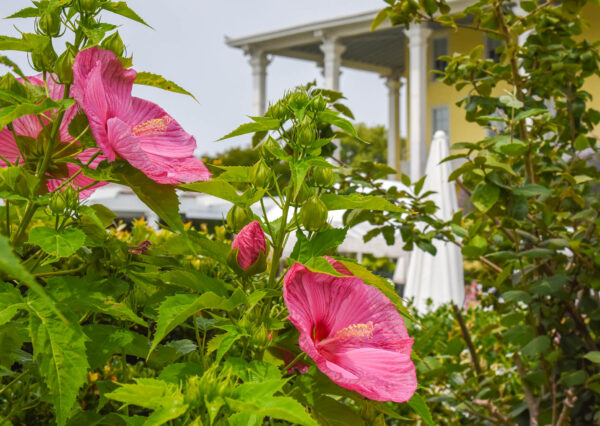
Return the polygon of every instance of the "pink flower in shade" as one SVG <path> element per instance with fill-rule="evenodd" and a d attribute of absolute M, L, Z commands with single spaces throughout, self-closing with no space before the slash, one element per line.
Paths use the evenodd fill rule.
<path fill-rule="evenodd" d="M 339 277 L 311 271 L 303 265 L 296 263 L 285 276 L 283 294 L 289 313 L 289 319 L 300 332 L 299 345 L 316 363 L 317 367 L 333 381 L 344 388 L 356 391 L 366 397 L 374 400 L 404 402 L 410 399 L 417 387 L 415 368 L 410 358 L 413 340 L 409 337 L 402 318 L 391 301 L 375 288 L 366 284 L 358 277 Z M 348 270 L 338 262 L 328 259 L 339 272 Z"/>
<path fill-rule="evenodd" d="M 305 373 L 309 370 L 309 366 L 304 361 L 299 360 L 289 367 L 287 373 L 290 374 L 294 373 L 294 370 L 297 370 L 301 374 Z M 285 364 L 286 365 L 290 364 L 295 358 L 293 354 L 286 350 L 282 348 L 278 348 L 279 352 L 280 352 L 282 357 Z"/>
<path fill-rule="evenodd" d="M 28 115 L 18 118 L 12 122 L 15 133 L 20 136 L 24 136 L 36 139 L 43 128 L 37 115 Z M 6 127 L 0 133 L 0 155 L 14 164 L 19 157 L 22 164 L 23 160 L 12 132 Z M 75 139 L 68 133 L 68 127 L 78 108 L 74 106 L 65 111 L 59 130 L 60 142 L 71 143 Z M 68 177 L 53 178 L 49 174 L 47 181 L 47 187 L 49 191 L 54 191 L 69 177 L 78 172 L 82 168 L 74 164 L 67 163 Z M 55 100 L 63 99 L 64 86 L 53 82 L 54 76 L 48 76 L 47 85 L 49 96 Z M 93 179 L 80 174 L 70 182 L 76 188 L 82 188 L 94 183 Z M 98 150 L 96 149 L 86 149 L 75 157 L 85 164 Z M 100 186 L 105 185 L 107 182 L 101 182 L 79 193 L 81 198 L 87 198 Z M 30 84 L 43 86 L 44 82 L 40 75 L 28 77 Z M 89 166 L 95 168 L 105 157 L 99 154 Z M 45 126 L 50 124 L 46 118 L 41 119 Z M 0 161 L 0 167 L 8 166 L 4 161 Z M 49 113 L 54 117 L 58 116 L 54 110 Z"/>
<path fill-rule="evenodd" d="M 254 221 L 243 227 L 233 241 L 232 246 L 233 250 L 238 249 L 237 256 L 237 262 L 240 267 L 245 270 L 252 266 L 259 258 L 261 254 L 266 254 L 266 242 L 264 233 L 258 221 Z"/>
<path fill-rule="evenodd" d="M 111 162 L 118 156 L 126 160 L 156 182 L 166 184 L 175 184 L 209 180 L 211 175 L 202 162 L 193 155 L 196 145 L 195 139 L 158 105 L 131 95 L 132 88 L 136 75 L 136 71 L 124 68 L 113 52 L 94 47 L 79 52 L 74 63 L 74 82 L 72 90 L 73 95 L 88 117 L 91 130 L 104 154 Z"/>

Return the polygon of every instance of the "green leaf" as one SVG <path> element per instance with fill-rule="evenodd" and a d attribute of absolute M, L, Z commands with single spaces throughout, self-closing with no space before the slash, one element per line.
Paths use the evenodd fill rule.
<path fill-rule="evenodd" d="M 70 313 L 66 315 L 71 324 L 67 326 L 55 313 L 52 306 L 42 299 L 35 298 L 29 300 L 28 305 L 30 312 L 30 333 L 33 345 L 34 357 L 39 367 L 39 371 L 47 386 L 51 391 L 49 395 L 54 407 L 56 415 L 56 421 L 59 426 L 65 425 L 78 394 L 79 389 L 86 380 L 86 374 L 89 367 L 86 355 L 85 343 L 87 338 L 79 325 L 78 319 Z"/>
<path fill-rule="evenodd" d="M 31 229 L 28 242 L 39 246 L 46 253 L 59 258 L 72 256 L 76 251 L 84 245 L 85 241 L 85 235 L 81 230 L 74 228 L 68 228 L 57 231 L 53 228 L 42 226 Z"/>
<path fill-rule="evenodd" d="M 521 352 L 526 356 L 532 358 L 543 353 L 547 351 L 550 347 L 551 342 L 549 337 L 544 335 L 545 336 L 539 336 L 535 338 L 523 347 L 521 348 Z"/>
<path fill-rule="evenodd" d="M 517 99 L 516 99 L 515 95 L 511 94 L 507 94 L 509 95 L 504 95 L 499 98 L 500 102 L 508 107 L 516 109 L 521 109 L 524 105 L 522 102 Z"/>
<path fill-rule="evenodd" d="M 179 200 L 173 186 L 169 185 L 160 184 L 147 177 L 144 173 L 128 164 L 122 164 L 113 171 L 113 175 L 123 184 L 130 187 L 142 201 L 149 207 L 166 223 L 175 231 L 184 232 L 183 225 L 179 212 Z"/>
<path fill-rule="evenodd" d="M 27 115 L 36 115 L 49 110 L 58 108 L 62 105 L 60 104 L 50 98 L 46 98 L 40 103 L 36 104 L 32 103 L 28 103 L 4 107 L 0 111 L 0 132 L 8 124 L 20 117 Z M 68 103 L 64 104 L 68 106 Z"/>
<path fill-rule="evenodd" d="M 387 19 L 388 15 L 388 11 L 390 11 L 392 7 L 386 7 L 378 12 L 378 13 L 371 24 L 370 31 L 374 31 L 376 29 Z"/>
<path fill-rule="evenodd" d="M 26 77 L 17 64 L 15 63 L 6 56 L 2 55 L 0 55 L 0 64 L 2 64 L 12 69 L 15 74 L 26 80 L 27 79 Z"/>
<path fill-rule="evenodd" d="M 396 212 L 405 212 L 404 208 L 395 205 L 384 198 L 376 196 L 357 194 L 344 195 L 332 194 L 322 194 L 321 199 L 326 205 L 329 211 L 330 210 L 363 209 L 370 210 Z"/>
<path fill-rule="evenodd" d="M 585 357 L 584 358 L 592 362 L 596 363 L 600 363 L 600 351 L 592 351 L 583 356 Z"/>
<path fill-rule="evenodd" d="M 146 336 L 129 330 L 125 328 L 120 328 L 115 326 L 103 324 L 88 324 L 83 327 L 83 331 L 89 338 L 86 344 L 87 354 L 90 366 L 93 369 L 99 368 L 105 365 L 109 358 L 116 354 L 124 353 L 135 356 L 139 358 L 146 358 L 148 354 L 149 342 Z"/>
<path fill-rule="evenodd" d="M 432 417 L 429 409 L 424 398 L 419 395 L 418 393 L 414 393 L 412 397 L 408 402 L 409 406 L 419 415 L 428 426 L 434 426 L 435 424 Z"/>
<path fill-rule="evenodd" d="M 8 239 L 2 235 L 0 235 L 0 272 L 17 279 L 26 285 L 36 294 L 50 306 L 53 312 L 65 322 L 68 324 L 68 320 L 66 318 L 57 307 L 54 299 L 49 296 L 45 290 L 25 268 L 21 265 L 19 260 L 13 253 Z"/>
<path fill-rule="evenodd" d="M 297 242 L 290 256 L 300 262 L 304 262 L 313 257 L 318 257 L 323 255 L 330 249 L 339 246 L 345 239 L 348 229 L 334 229 L 336 228 L 322 231 L 315 234 L 309 242 L 299 229 L 297 232 Z"/>
<path fill-rule="evenodd" d="M 0 326 L 5 324 L 13 318 L 19 310 L 26 309 L 26 304 L 18 289 L 11 284 L 0 282 Z"/>
<path fill-rule="evenodd" d="M 360 138 L 356 130 L 351 122 L 339 116 L 339 113 L 330 110 L 326 110 L 318 113 L 316 119 L 330 124 L 336 126 L 354 137 L 359 140 L 365 142 L 365 141 Z"/>
<path fill-rule="evenodd" d="M 219 141 L 238 136 L 245 134 L 263 131 L 275 130 L 279 128 L 281 124 L 279 120 L 275 119 L 268 118 L 257 122 L 246 123 L 241 125 L 236 129 L 228 134 L 217 140 Z"/>
<path fill-rule="evenodd" d="M 471 199 L 474 206 L 479 210 L 484 213 L 488 211 L 498 201 L 500 193 L 500 188 L 495 185 L 490 184 L 486 183 L 480 183 L 475 189 L 472 194 Z"/>
<path fill-rule="evenodd" d="M 354 120 L 355 118 L 352 112 L 346 105 L 339 103 L 334 103 L 332 106 L 339 112 L 346 116 L 347 117 Z"/>
<path fill-rule="evenodd" d="M 234 343 L 242 337 L 248 334 L 235 327 L 231 327 L 225 334 L 220 341 L 215 360 L 216 363 L 219 363 L 223 357 L 229 350 Z"/>
<path fill-rule="evenodd" d="M 192 294 L 179 294 L 167 297 L 161 304 L 158 309 L 158 316 L 156 330 L 153 342 L 149 352 L 149 356 L 163 338 L 176 327 L 182 323 L 195 313 L 205 309 L 215 309 L 230 310 L 239 305 L 247 301 L 245 295 L 241 290 L 237 290 L 230 298 L 226 297 L 222 298 L 211 292 L 204 293 L 200 296 Z"/>
<path fill-rule="evenodd" d="M 589 147 L 589 142 L 587 137 L 585 134 L 581 134 L 576 137 L 576 138 L 573 145 L 576 150 L 581 151 Z"/>
<path fill-rule="evenodd" d="M 27 7 L 11 15 L 6 17 L 5 19 L 24 18 L 29 18 L 36 17 L 40 16 L 40 11 L 38 8 L 34 7 Z"/>
<path fill-rule="evenodd" d="M 252 167 L 244 166 L 219 166 L 220 170 L 221 169 L 225 171 L 218 178 L 227 182 L 236 182 L 247 183 L 252 182 Z"/>
<path fill-rule="evenodd" d="M 185 362 L 183 363 L 179 363 L 171 364 L 162 369 L 162 370 L 157 378 L 161 380 L 169 383 L 178 384 L 186 379 L 191 376 L 197 376 L 201 377 L 203 372 L 203 368 L 200 364 L 193 362 Z"/>
<path fill-rule="evenodd" d="M 125 1 L 113 2 L 105 2 L 107 1 L 101 3 L 101 8 L 105 10 L 109 11 L 127 18 L 152 28 L 152 27 L 145 22 L 138 14 L 128 7 Z"/>
<path fill-rule="evenodd" d="M 168 91 L 176 93 L 188 95 L 198 102 L 194 95 L 172 81 L 168 80 L 163 77 L 159 75 L 147 72 L 138 72 L 135 79 L 134 83 L 136 84 L 149 86 L 159 88 Z"/>
<path fill-rule="evenodd" d="M 503 292 L 502 297 L 506 302 L 512 302 L 514 301 L 519 302 L 519 301 L 527 304 L 528 303 L 532 300 L 532 296 L 528 293 L 524 291 L 520 290 L 510 290 L 512 291 Z"/>
<path fill-rule="evenodd" d="M 206 181 L 178 185 L 177 187 L 182 190 L 209 194 L 214 196 L 244 207 L 250 206 L 263 197 L 264 191 L 249 190 L 243 194 L 240 195 L 236 189 L 228 182 L 221 179 L 217 178 Z"/>
<path fill-rule="evenodd" d="M 231 249 L 231 246 L 219 241 L 211 240 L 197 231 L 190 230 L 186 233 L 192 245 L 198 254 L 211 258 L 223 264 L 227 265 L 227 258 Z"/>
<path fill-rule="evenodd" d="M 530 117 L 542 114 L 547 112 L 547 109 L 543 108 L 532 108 L 534 109 L 530 109 L 519 112 L 514 118 L 514 121 L 517 122 Z"/>
<path fill-rule="evenodd" d="M 389 281 L 384 278 L 374 274 L 363 266 L 348 260 L 336 259 L 343 265 L 355 276 L 363 280 L 365 283 L 374 287 L 381 291 L 396 307 L 402 316 L 416 322 L 418 322 L 409 312 L 404 303 L 403 299 L 399 296 L 394 287 Z"/>
<path fill-rule="evenodd" d="M 186 412 L 188 407 L 184 402 L 184 397 L 180 388 L 176 385 L 156 379 L 146 378 L 135 378 L 136 384 L 123 384 L 117 389 L 112 392 L 105 394 L 105 397 L 129 405 L 135 405 L 155 411 L 147 419 L 144 424 L 145 426 L 156 425 L 161 425 L 182 415 Z"/>
<path fill-rule="evenodd" d="M 520 187 L 512 189 L 512 193 L 518 196 L 529 197 L 537 196 L 538 195 L 547 196 L 552 194 L 552 190 L 544 186 L 537 184 L 526 184 Z"/>
<path fill-rule="evenodd" d="M 226 398 L 226 402 L 233 411 L 243 413 L 250 413 L 259 416 L 269 417 L 308 426 L 318 426 L 317 422 L 308 414 L 303 406 L 297 401 L 290 397 L 269 397 L 256 401 L 244 401 L 231 398 Z"/>

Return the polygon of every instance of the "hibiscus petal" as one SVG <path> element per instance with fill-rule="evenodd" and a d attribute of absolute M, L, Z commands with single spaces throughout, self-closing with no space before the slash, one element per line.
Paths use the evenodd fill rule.
<path fill-rule="evenodd" d="M 416 371 L 409 355 L 392 351 L 373 348 L 360 348 L 338 354 L 335 362 L 327 361 L 323 362 L 318 367 L 335 382 L 348 389 L 354 390 L 371 399 L 382 401 L 406 402 L 411 398 L 417 387 Z"/>
<path fill-rule="evenodd" d="M 9 161 L 14 164 L 16 160 L 20 155 L 19 151 L 13 136 L 9 129 L 5 127 L 0 133 L 0 153 L 3 157 Z M 8 165 L 2 160 L 0 160 L 0 167 L 7 167 Z"/>

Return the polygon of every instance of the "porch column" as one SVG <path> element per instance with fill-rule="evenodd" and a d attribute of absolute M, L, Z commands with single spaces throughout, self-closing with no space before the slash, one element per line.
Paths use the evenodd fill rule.
<path fill-rule="evenodd" d="M 325 37 L 320 47 L 320 48 L 324 55 L 323 67 L 325 82 L 325 88 L 329 90 L 339 91 L 339 83 L 341 60 L 342 53 L 344 52 L 345 48 L 338 40 L 337 38 L 331 37 Z"/>
<path fill-rule="evenodd" d="M 400 171 L 400 152 L 398 144 L 399 140 L 399 103 L 400 97 L 399 91 L 402 85 L 401 81 L 397 75 L 393 75 L 386 78 L 386 85 L 388 89 L 388 129 L 387 152 L 388 166 L 396 170 L 396 174 L 390 174 L 388 178 L 391 179 L 396 179 Z"/>
<path fill-rule="evenodd" d="M 249 62 L 251 66 L 253 83 L 252 112 L 253 116 L 263 116 L 266 110 L 266 68 L 269 64 L 270 60 L 264 52 L 260 51 L 252 51 L 249 53 L 250 57 Z"/>
<path fill-rule="evenodd" d="M 408 77 L 409 85 L 408 101 L 409 107 L 409 118 L 410 174 L 411 181 L 415 181 L 422 177 L 425 157 L 426 137 L 427 100 L 426 96 L 428 72 L 427 53 L 427 40 L 432 31 L 423 24 L 413 24 L 409 30 L 405 30 L 405 34 L 408 38 L 409 58 L 409 73 Z"/>

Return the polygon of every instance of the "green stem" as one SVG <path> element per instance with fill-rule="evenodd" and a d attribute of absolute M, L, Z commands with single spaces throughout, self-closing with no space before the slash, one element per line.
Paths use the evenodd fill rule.
<path fill-rule="evenodd" d="M 293 185 L 290 183 L 288 191 L 283 208 L 280 227 L 277 239 L 275 244 L 268 284 L 267 288 L 273 288 L 279 268 L 281 253 L 282 255 L 284 239 L 287 231 L 287 217 L 293 193 Z"/>
<path fill-rule="evenodd" d="M 6 236 L 10 239 L 11 234 L 10 221 L 10 202 L 7 198 L 5 201 L 6 217 Z"/>
<path fill-rule="evenodd" d="M 1 389 L 0 390 L 0 395 L 5 391 L 13 384 L 23 377 L 23 376 L 27 374 L 29 370 L 25 370 L 14 378 L 14 379 Z"/>
<path fill-rule="evenodd" d="M 64 182 L 56 189 L 55 188 L 55 192 L 59 191 L 64 187 L 74 180 L 78 175 L 82 173 L 84 169 L 80 167 L 80 169 Z M 85 165 L 86 167 L 90 165 L 96 157 L 100 155 L 102 151 L 98 150 L 95 154 L 93 154 Z"/>
<path fill-rule="evenodd" d="M 302 352 L 296 356 L 293 360 L 284 367 L 283 371 L 286 372 L 291 368 L 304 356 L 304 352 Z"/>
<path fill-rule="evenodd" d="M 72 274 L 80 271 L 86 266 L 83 263 L 80 267 L 68 270 L 61 270 L 36 274 L 32 275 L 37 278 L 38 277 L 52 276 L 67 275 Z"/>

